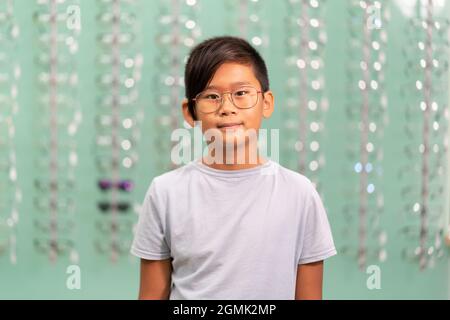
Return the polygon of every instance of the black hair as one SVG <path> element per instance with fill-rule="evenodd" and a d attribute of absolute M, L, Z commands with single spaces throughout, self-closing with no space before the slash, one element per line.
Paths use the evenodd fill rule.
<path fill-rule="evenodd" d="M 194 120 L 197 120 L 195 110 L 195 104 L 193 100 L 197 94 L 204 90 L 218 68 L 225 62 L 234 62 L 251 66 L 255 75 L 261 86 L 262 91 L 265 92 L 269 90 L 269 82 L 267 68 L 265 63 L 258 51 L 242 38 L 230 36 L 219 36 L 205 40 L 194 47 L 191 51 L 185 67 L 185 73 L 184 77 L 185 87 L 185 95 L 188 100 L 188 110 Z"/>

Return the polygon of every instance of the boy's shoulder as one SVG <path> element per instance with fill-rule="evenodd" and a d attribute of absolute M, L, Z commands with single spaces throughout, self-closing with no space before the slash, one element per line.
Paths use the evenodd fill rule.
<path fill-rule="evenodd" d="M 310 179 L 304 175 L 298 172 L 283 166 L 281 164 L 277 164 L 280 177 L 286 181 L 287 183 L 297 185 L 297 186 L 308 187 L 313 185 Z"/>
<path fill-rule="evenodd" d="M 165 172 L 153 178 L 153 182 L 155 182 L 160 187 L 168 186 L 169 187 L 181 181 L 185 178 L 187 174 L 192 171 L 192 162 L 183 165 L 179 167 Z"/>

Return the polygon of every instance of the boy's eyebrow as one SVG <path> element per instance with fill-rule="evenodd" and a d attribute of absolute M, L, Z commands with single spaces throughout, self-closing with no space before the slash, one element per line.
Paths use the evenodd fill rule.
<path fill-rule="evenodd" d="M 251 85 L 251 83 L 249 82 L 245 82 L 239 81 L 241 82 L 237 82 L 231 83 L 231 86 L 242 85 Z M 220 87 L 219 86 L 211 85 L 205 88 L 206 89 L 220 89 Z"/>

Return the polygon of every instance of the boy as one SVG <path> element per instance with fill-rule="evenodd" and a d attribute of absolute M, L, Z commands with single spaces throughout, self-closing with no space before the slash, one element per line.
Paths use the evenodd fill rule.
<path fill-rule="evenodd" d="M 185 68 L 185 98 L 182 104 L 183 117 L 193 127 L 195 121 L 201 121 L 203 133 L 210 132 L 223 143 L 223 149 L 209 150 L 208 155 L 153 179 L 145 197 L 131 252 L 142 259 L 139 299 L 322 299 L 323 260 L 336 254 L 331 232 L 324 207 L 318 194 L 309 179 L 300 174 L 283 167 L 274 161 L 258 156 L 252 161 L 251 154 L 257 146 L 245 133 L 260 128 L 262 118 L 270 118 L 274 108 L 274 97 L 270 90 L 266 66 L 261 56 L 249 43 L 240 38 L 225 36 L 208 39 L 196 46 L 191 52 Z M 242 151 L 245 156 L 238 159 L 238 151 Z"/>

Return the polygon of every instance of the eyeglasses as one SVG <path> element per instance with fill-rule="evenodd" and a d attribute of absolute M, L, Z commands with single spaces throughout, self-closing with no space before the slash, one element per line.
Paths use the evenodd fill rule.
<path fill-rule="evenodd" d="M 122 46 L 125 45 L 133 45 L 131 44 L 135 41 L 136 35 L 133 33 L 121 33 L 117 34 L 109 33 L 104 33 L 97 36 L 97 40 L 99 44 L 101 44 L 105 46 L 110 46 L 115 45 L 117 44 Z"/>
<path fill-rule="evenodd" d="M 122 12 L 123 8 L 121 7 L 121 11 L 118 15 L 112 12 L 103 12 L 99 14 L 98 14 L 96 18 L 98 22 L 105 24 L 120 23 L 124 25 L 134 25 L 137 19 L 136 14 L 133 12 Z"/>
<path fill-rule="evenodd" d="M 17 88 L 14 83 L 9 86 L 3 86 L 0 90 L 0 110 L 2 114 L 4 119 L 8 117 L 13 114 L 17 113 L 17 103 L 15 100 L 17 97 Z M 2 121 L 1 118 L 0 121 Z"/>
<path fill-rule="evenodd" d="M 4 49 L 5 48 L 8 46 L 11 46 L 11 41 L 16 41 L 14 40 L 18 37 L 19 31 L 17 25 L 12 25 L 7 32 L 0 32 L 0 43 Z"/>
<path fill-rule="evenodd" d="M 428 19 L 413 18 L 409 20 L 406 30 L 406 35 L 414 40 L 422 38 L 429 28 L 433 33 L 433 38 L 436 38 L 432 41 L 446 41 L 447 39 L 446 33 L 450 25 L 450 20 L 445 17 L 439 17 L 435 16 L 431 21 L 426 20 Z"/>
<path fill-rule="evenodd" d="M 10 241 L 9 240 L 9 236 L 11 232 L 11 228 L 10 226 L 5 220 L 1 219 L 0 220 L 0 254 L 2 254 L 2 252 L 6 251 L 8 246 L 9 246 Z"/>
<path fill-rule="evenodd" d="M 58 105 L 58 112 L 71 113 L 75 112 L 79 106 L 76 99 L 75 99 L 70 95 L 68 95 L 66 89 L 65 91 L 65 87 L 64 90 L 58 90 L 57 94 L 49 93 L 44 91 L 42 95 L 38 98 L 37 102 L 39 103 L 39 108 L 46 112 L 50 112 L 50 107 L 53 102 Z"/>
<path fill-rule="evenodd" d="M 221 106 L 223 102 L 223 98 L 225 94 L 231 94 L 231 100 L 234 106 L 240 109 L 248 109 L 254 107 L 258 102 L 258 93 L 263 93 L 263 91 L 259 91 L 255 88 L 250 86 L 244 86 L 230 92 L 224 92 L 221 94 L 217 92 L 212 90 L 208 90 L 201 92 L 192 100 L 195 101 L 197 110 L 203 113 L 212 113 L 217 111 Z"/>
<path fill-rule="evenodd" d="M 135 152 L 127 152 L 121 151 L 117 158 L 113 158 L 111 152 L 107 153 L 101 152 L 95 156 L 96 165 L 98 169 L 103 173 L 107 172 L 110 170 L 119 169 L 123 169 L 128 170 L 134 167 L 137 162 L 139 158 L 138 154 Z M 123 148 L 120 149 L 123 150 Z"/>
<path fill-rule="evenodd" d="M 98 4 L 103 8 L 101 9 L 108 8 L 112 8 L 110 7 L 114 4 L 115 0 L 98 0 Z M 128 7 L 136 5 L 136 0 L 122 0 L 121 2 L 120 0 L 121 8 L 126 7 Z"/>
<path fill-rule="evenodd" d="M 134 225 L 132 221 L 124 220 L 126 221 L 97 221 L 96 226 L 96 227 L 101 233 L 106 234 L 112 233 L 125 234 L 132 234 L 133 229 L 133 225 Z"/>
<path fill-rule="evenodd" d="M 131 109 L 138 101 L 139 96 L 138 94 L 138 90 L 135 88 L 131 90 L 122 90 L 122 87 L 118 90 L 121 91 L 119 95 L 105 94 L 97 98 L 97 105 L 100 110 L 109 111 L 113 107 L 119 107 L 125 109 Z"/>
<path fill-rule="evenodd" d="M 96 137 L 97 152 L 101 153 L 105 153 L 103 152 L 108 149 L 108 150 L 112 147 L 118 150 L 126 152 L 126 151 L 133 152 L 135 147 L 138 139 L 131 137 L 124 138 L 120 137 L 114 137 L 110 135 L 102 135 Z"/>
<path fill-rule="evenodd" d="M 40 48 L 47 49 L 51 46 L 58 48 L 58 52 L 65 52 L 67 51 L 72 54 L 76 53 L 78 50 L 78 44 L 74 37 L 70 35 L 66 34 L 59 33 L 56 35 L 51 34 L 50 32 L 46 32 L 39 35 L 38 39 L 39 43 L 38 44 Z"/>
<path fill-rule="evenodd" d="M 62 220 L 40 219 L 36 219 L 34 222 L 35 227 L 40 231 L 45 233 L 49 233 L 53 231 L 56 231 L 62 234 L 67 234 L 71 232 L 74 228 L 75 224 L 73 220 Z"/>
<path fill-rule="evenodd" d="M 383 247 L 378 246 L 370 247 L 359 248 L 354 246 L 348 245 L 344 245 L 339 248 L 339 252 L 346 256 L 350 256 L 350 257 L 358 259 L 359 263 L 366 262 L 369 260 L 373 260 L 381 262 L 385 262 L 387 259 L 387 250 Z"/>
<path fill-rule="evenodd" d="M 41 178 L 35 179 L 35 186 L 38 190 L 46 192 L 48 192 L 51 190 L 57 190 L 61 192 L 67 192 L 72 190 L 75 186 L 75 182 L 73 178 L 65 177 L 58 178 L 57 180 L 52 180 L 47 177 L 43 177 Z"/>
<path fill-rule="evenodd" d="M 13 16 L 13 10 L 12 1 L 3 1 L 0 5 L 0 24 L 10 20 Z"/>
<path fill-rule="evenodd" d="M 58 156 L 58 158 L 52 159 L 47 155 L 39 156 L 34 160 L 35 165 L 38 170 L 52 170 L 52 168 L 58 168 L 58 170 L 72 170 L 77 166 L 78 162 L 78 157 L 76 153 L 71 151 L 67 154 L 63 156 Z"/>
<path fill-rule="evenodd" d="M 428 267 L 432 267 L 435 258 L 442 258 L 444 253 L 442 247 L 437 247 L 433 246 L 425 247 L 417 246 L 415 247 L 410 247 L 402 249 L 402 256 L 405 260 L 414 261 L 420 261 L 421 269 Z"/>
<path fill-rule="evenodd" d="M 58 64 L 58 71 L 61 72 L 61 71 L 68 72 L 75 68 L 75 62 L 72 55 L 68 54 L 64 52 L 62 53 L 58 53 L 58 55 L 53 57 L 52 55 L 47 52 L 43 52 L 35 57 L 35 62 L 38 67 L 38 70 L 41 71 L 47 70 L 53 66 Z"/>
<path fill-rule="evenodd" d="M 167 51 L 169 46 L 179 46 L 191 48 L 194 44 L 194 37 L 190 35 L 175 34 L 163 33 L 162 33 L 157 35 L 155 39 L 156 43 L 160 46 L 162 52 Z"/>
<path fill-rule="evenodd" d="M 54 252 L 58 255 L 65 254 L 74 249 L 74 244 L 73 240 L 69 239 L 50 239 L 46 238 L 42 239 L 38 238 L 40 239 L 34 239 L 34 245 L 36 250 L 41 253 L 45 253 Z"/>
<path fill-rule="evenodd" d="M 97 80 L 99 84 L 102 88 L 109 88 L 116 85 L 121 86 L 125 89 L 131 90 L 137 83 L 139 79 L 140 75 L 139 74 L 136 78 L 133 74 L 127 75 L 125 75 L 122 71 L 122 74 L 118 77 L 117 77 L 112 74 L 102 74 Z"/>
<path fill-rule="evenodd" d="M 98 181 L 98 186 L 102 191 L 106 191 L 114 188 L 122 191 L 129 192 L 133 190 L 134 185 L 133 181 L 129 180 L 122 180 L 115 182 L 106 179 L 102 179 Z"/>
<path fill-rule="evenodd" d="M 56 14 L 53 14 L 47 11 L 44 11 L 40 12 L 36 12 L 33 14 L 33 18 L 34 22 L 40 24 L 44 25 L 50 23 L 48 22 L 60 23 L 64 23 L 67 19 L 67 13 L 65 12 L 59 12 L 61 13 L 56 12 Z"/>
<path fill-rule="evenodd" d="M 131 207 L 131 203 L 124 201 L 120 201 L 115 203 L 104 201 L 102 201 L 97 204 L 98 208 L 102 213 L 106 213 L 113 210 L 119 212 L 124 213 L 128 212 Z"/>
<path fill-rule="evenodd" d="M 126 114 L 122 114 L 118 117 L 114 117 L 109 114 L 98 114 L 96 117 L 96 126 L 100 132 L 105 133 L 110 133 L 113 127 L 120 129 L 124 131 L 135 129 L 137 122 L 140 122 L 143 118 L 142 112 L 137 112 L 133 114 L 128 115 Z M 134 138 L 138 138 L 135 135 Z"/>
<path fill-rule="evenodd" d="M 98 55 L 96 59 L 100 66 L 98 67 L 101 69 L 111 68 L 112 65 L 118 65 L 121 69 L 125 70 L 132 70 L 141 68 L 143 63 L 143 59 L 142 55 L 138 54 L 134 55 L 128 54 L 119 54 L 119 57 L 115 57 L 112 53 L 106 52 L 108 53 L 102 53 Z"/>
<path fill-rule="evenodd" d="M 64 131 L 69 129 L 70 126 L 73 125 L 77 126 L 78 122 L 75 117 L 76 115 L 62 112 L 56 115 L 49 112 L 43 110 L 38 117 L 37 121 L 41 128 L 52 128 L 50 127 L 61 129 Z"/>
<path fill-rule="evenodd" d="M 48 213 L 51 209 L 55 209 L 60 213 L 65 212 L 70 214 L 74 212 L 75 206 L 73 199 L 69 198 L 64 198 L 66 199 L 59 198 L 56 200 L 40 197 L 36 197 L 34 200 L 34 205 L 37 210 L 43 213 Z"/>
<path fill-rule="evenodd" d="M 128 254 L 132 243 L 132 241 L 127 239 L 128 240 L 122 240 L 116 239 L 107 241 L 98 239 L 95 242 L 95 247 L 98 252 L 102 254 L 111 253 L 117 253 L 123 255 L 124 255 Z"/>

